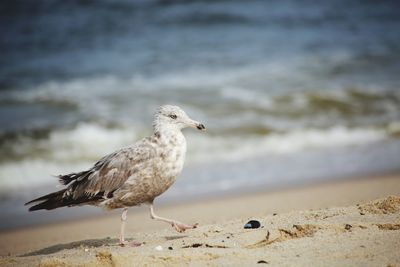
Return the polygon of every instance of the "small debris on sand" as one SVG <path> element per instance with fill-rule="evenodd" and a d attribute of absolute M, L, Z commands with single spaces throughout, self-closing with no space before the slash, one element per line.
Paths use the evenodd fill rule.
<path fill-rule="evenodd" d="M 255 229 L 260 228 L 261 224 L 259 221 L 255 220 L 251 220 L 244 225 L 244 229 Z"/>

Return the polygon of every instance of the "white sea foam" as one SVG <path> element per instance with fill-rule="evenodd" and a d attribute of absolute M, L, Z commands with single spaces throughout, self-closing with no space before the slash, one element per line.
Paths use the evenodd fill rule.
<path fill-rule="evenodd" d="M 68 131 L 56 131 L 50 135 L 50 138 L 46 140 L 44 145 L 49 147 L 49 149 L 52 153 L 52 157 L 59 160 L 68 161 L 72 159 L 80 159 L 82 158 L 93 159 L 111 152 L 114 150 L 132 143 L 137 137 L 134 129 L 130 128 L 118 129 L 109 129 L 93 124 L 79 124 L 75 129 Z"/>
<path fill-rule="evenodd" d="M 263 154 L 282 154 L 293 153 L 308 149 L 319 149 L 358 145 L 384 140 L 387 136 L 386 130 L 380 129 L 351 129 L 343 127 L 334 127 L 327 129 L 299 129 L 284 133 L 273 133 L 263 136 L 252 136 L 245 138 L 240 136 L 224 137 L 215 137 L 197 136 L 195 141 L 191 142 L 192 160 L 196 162 L 214 161 L 219 160 L 224 161 L 237 160 Z"/>
<path fill-rule="evenodd" d="M 7 162 L 0 164 L 0 179 L 1 183 L 0 188 L 0 194 L 6 194 L 11 192 L 15 192 L 34 189 L 37 186 L 50 184 L 55 185 L 57 184 L 57 179 L 53 176 L 60 174 L 83 170 L 90 167 L 91 163 L 87 161 L 83 161 L 72 163 L 73 162 L 67 163 L 49 159 L 37 158 L 30 158 L 19 161 Z"/>
<path fill-rule="evenodd" d="M 194 90 L 203 89 L 218 90 L 221 88 L 228 88 L 222 94 L 228 94 L 232 97 L 232 93 L 236 90 L 245 93 L 245 89 L 264 88 L 266 83 L 265 79 L 272 80 L 287 76 L 287 72 L 291 72 L 290 66 L 279 66 L 280 62 L 271 62 L 268 64 L 256 64 L 228 69 L 227 68 L 211 70 L 191 69 L 175 72 L 167 72 L 162 74 L 149 76 L 137 74 L 133 74 L 131 78 L 122 78 L 112 75 L 77 78 L 66 81 L 51 81 L 40 84 L 28 90 L 22 90 L 5 92 L 1 92 L 0 99 L 4 101 L 9 100 L 28 102 L 52 102 L 57 101 L 78 104 L 95 106 L 93 102 L 86 102 L 95 100 L 102 101 L 102 99 L 115 96 L 119 94 L 132 96 L 132 91 L 136 94 L 142 94 L 151 95 L 155 92 L 159 92 L 167 90 Z M 259 77 L 264 77 L 260 81 Z"/>
<path fill-rule="evenodd" d="M 53 132 L 47 139 L 37 140 L 25 138 L 23 142 L 15 143 L 15 149 L 21 151 L 30 151 L 27 156 L 17 161 L 0 163 L 0 191 L 14 190 L 31 187 L 34 185 L 47 184 L 56 180 L 49 175 L 54 175 L 82 170 L 88 167 L 101 157 L 133 142 L 140 136 L 131 128 L 110 129 L 91 124 L 79 124 L 75 129 Z M 384 130 L 374 129 L 352 129 L 341 127 L 335 127 L 328 129 L 301 129 L 283 133 L 273 133 L 261 136 L 257 135 L 247 137 L 239 136 L 218 136 L 194 133 L 190 131 L 186 131 L 188 142 L 188 150 L 187 161 L 188 165 L 212 162 L 226 162 L 239 160 L 261 155 L 270 155 L 295 153 L 307 149 L 323 149 L 364 144 L 383 140 L 388 137 Z"/>
<path fill-rule="evenodd" d="M 273 120 L 271 127 L 288 129 L 310 125 L 321 127 L 328 127 L 336 125 L 351 125 L 364 127 L 368 125 L 381 125 L 399 117 L 399 92 L 385 90 L 381 88 L 376 90 L 363 88 L 357 91 L 342 87 L 331 89 L 329 84 L 322 90 L 307 91 L 308 88 L 320 88 L 319 84 L 306 83 L 307 89 L 295 84 L 304 84 L 295 72 L 299 60 L 295 60 L 287 65 L 274 61 L 270 63 L 256 64 L 213 70 L 200 70 L 190 69 L 178 72 L 171 71 L 149 76 L 136 74 L 123 78 L 111 75 L 105 76 L 94 76 L 64 81 L 46 82 L 28 90 L 18 90 L 0 92 L 0 101 L 16 103 L 23 106 L 27 103 L 41 106 L 44 111 L 49 107 L 53 108 L 65 103 L 70 115 L 60 118 L 60 125 L 84 118 L 93 118 L 114 123 L 142 123 L 148 119 L 156 106 L 170 102 L 185 107 L 185 110 L 198 109 L 207 117 L 213 117 L 221 121 L 227 119 L 226 108 L 236 117 L 240 117 L 247 112 L 257 113 L 254 121 L 259 121 L 261 115 L 265 119 Z M 282 82 L 288 73 L 291 73 L 290 83 Z M 24 127 L 29 129 L 35 127 L 33 120 L 32 125 L 28 123 Z M 219 108 L 220 103 L 223 107 Z"/>
<path fill-rule="evenodd" d="M 33 185 L 45 184 L 55 180 L 51 175 L 54 175 L 82 170 L 89 167 L 97 160 L 101 157 L 117 149 L 132 143 L 137 139 L 137 135 L 134 129 L 130 128 L 109 129 L 95 124 L 82 123 L 77 125 L 74 129 L 68 130 L 58 130 L 51 133 L 48 138 L 39 140 L 27 137 L 23 138 L 14 144 L 12 148 L 16 154 L 25 155 L 21 160 L 11 161 L 5 161 L 0 164 L 0 192 L 18 188 L 29 187 Z"/>
<path fill-rule="evenodd" d="M 69 130 L 58 130 L 51 132 L 47 139 L 36 139 L 29 137 L 22 138 L 11 147 L 15 153 L 19 155 L 25 155 L 36 158 L 35 154 L 41 155 L 44 153 L 43 157 L 58 161 L 63 161 L 67 162 L 83 160 L 93 160 L 100 156 L 109 153 L 118 148 L 134 142 L 137 137 L 135 129 L 131 128 L 124 128 L 112 129 L 100 126 L 95 124 L 81 123 L 74 128 Z"/>

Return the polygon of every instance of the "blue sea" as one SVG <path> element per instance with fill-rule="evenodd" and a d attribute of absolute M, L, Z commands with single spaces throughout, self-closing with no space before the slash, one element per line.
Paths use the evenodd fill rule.
<path fill-rule="evenodd" d="M 174 186 L 160 198 L 159 202 L 176 201 L 260 190 L 272 190 L 283 187 L 358 176 L 375 175 L 400 171 L 400 3 L 396 1 L 343 0 L 325 1 L 303 0 L 194 1 L 62 0 L 10 0 L 0 2 L 0 210 L 0 230 L 59 220 L 85 214 L 100 214 L 96 208 L 61 209 L 50 212 L 29 213 L 22 203 L 58 188 L 55 175 L 78 171 L 89 167 L 102 156 L 150 134 L 153 113 L 160 104 L 180 105 L 191 117 L 204 123 L 208 130 L 206 134 L 188 129 L 185 133 L 188 143 L 188 153 L 184 171 Z"/>

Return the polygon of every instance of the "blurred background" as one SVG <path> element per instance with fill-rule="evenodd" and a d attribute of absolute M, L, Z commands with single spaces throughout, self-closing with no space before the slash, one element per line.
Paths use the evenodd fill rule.
<path fill-rule="evenodd" d="M 100 212 L 94 208 L 69 209 L 29 214 L 22 203 L 56 188 L 57 180 L 52 175 L 77 171 L 90 167 L 100 157 L 151 133 L 152 116 L 156 107 L 165 103 L 180 105 L 194 119 L 204 122 L 208 130 L 207 134 L 187 130 L 186 134 L 188 141 L 187 163 L 181 178 L 159 201 L 168 201 L 258 190 L 272 190 L 286 186 L 359 176 L 382 174 L 400 171 L 400 4 L 396 1 L 354 1 L 270 0 L 229 1 L 201 0 L 196 1 L 60 0 L 41 0 L 31 1 L 14 0 L 0 2 L 0 210 L 0 229 L 8 228 Z"/>

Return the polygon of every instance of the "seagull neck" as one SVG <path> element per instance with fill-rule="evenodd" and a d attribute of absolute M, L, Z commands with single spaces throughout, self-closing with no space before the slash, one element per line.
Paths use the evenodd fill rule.
<path fill-rule="evenodd" d="M 180 129 L 168 127 L 168 128 L 159 127 L 158 129 L 155 129 L 154 134 L 156 137 L 165 140 L 175 139 L 178 137 L 184 137 Z"/>

